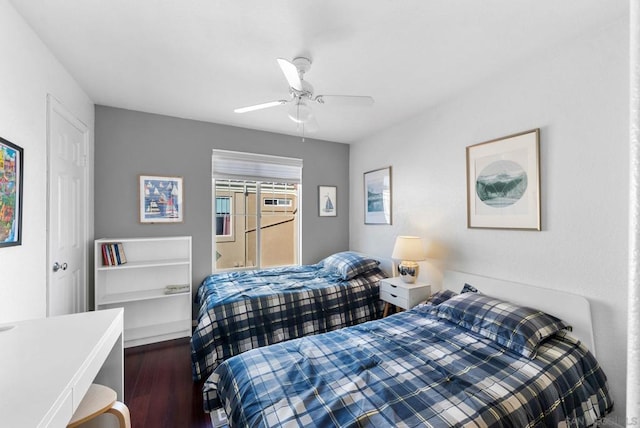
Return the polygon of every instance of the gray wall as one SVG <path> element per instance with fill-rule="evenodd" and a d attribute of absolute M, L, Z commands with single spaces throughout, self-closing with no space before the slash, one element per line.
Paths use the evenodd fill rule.
<path fill-rule="evenodd" d="M 195 288 L 205 276 L 211 273 L 212 241 L 212 219 L 211 152 L 213 148 L 303 158 L 302 215 L 302 264 L 314 263 L 334 252 L 349 249 L 349 145 L 337 143 L 296 137 L 102 106 L 96 106 L 95 119 L 95 238 L 116 238 L 189 235 L 193 236 L 193 283 Z M 149 225 L 138 223 L 138 174 L 181 176 L 184 178 L 185 222 L 180 224 Z M 334 185 L 338 187 L 337 217 L 318 217 L 318 185 Z"/>

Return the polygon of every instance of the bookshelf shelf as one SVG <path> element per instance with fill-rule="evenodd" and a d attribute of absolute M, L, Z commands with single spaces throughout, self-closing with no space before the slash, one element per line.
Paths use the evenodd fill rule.
<path fill-rule="evenodd" d="M 131 269 L 148 268 L 168 266 L 185 265 L 190 265 L 191 261 L 188 259 L 176 259 L 172 260 L 149 260 L 134 262 L 127 262 L 126 264 L 110 266 L 104 266 L 104 265 L 97 267 L 97 270 L 108 270 Z"/>
<path fill-rule="evenodd" d="M 182 337 L 191 336 L 192 267 L 191 236 L 181 237 L 101 239 L 95 240 L 95 306 L 96 310 L 118 307 L 124 308 L 125 347 L 129 347 Z M 119 251 L 124 253 L 126 262 L 120 264 L 106 265 L 107 261 L 103 252 L 104 244 L 120 244 Z"/>
<path fill-rule="evenodd" d="M 101 298 L 100 303 L 102 305 L 107 305 L 145 300 L 165 298 L 181 298 L 182 296 L 190 294 L 190 290 L 184 292 L 167 294 L 164 289 L 158 289 L 156 290 L 151 290 L 137 291 L 122 293 L 117 293 L 105 295 Z"/>
<path fill-rule="evenodd" d="M 191 330 L 191 325 L 190 321 L 180 320 L 176 321 L 148 326 L 143 326 L 124 329 L 124 337 L 125 343 L 134 344 L 130 346 L 138 346 L 138 344 L 148 343 L 149 338 L 154 338 L 155 342 L 163 340 L 168 340 L 172 339 L 174 335 L 182 335 L 182 332 L 187 329 Z"/>

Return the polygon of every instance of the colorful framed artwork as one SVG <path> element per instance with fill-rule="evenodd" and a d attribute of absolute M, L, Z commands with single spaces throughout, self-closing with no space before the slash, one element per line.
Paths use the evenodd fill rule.
<path fill-rule="evenodd" d="M 181 177 L 146 175 L 139 175 L 139 219 L 140 223 L 154 224 L 161 223 L 180 223 L 184 221 L 184 196 L 183 178 Z"/>
<path fill-rule="evenodd" d="M 318 208 L 320 217 L 337 217 L 337 186 L 332 186 L 318 185 Z"/>
<path fill-rule="evenodd" d="M 392 205 L 391 166 L 367 172 L 364 173 L 364 194 L 365 224 L 369 224 L 392 225 Z"/>
<path fill-rule="evenodd" d="M 466 147 L 467 177 L 467 216 L 468 228 L 520 229 L 525 230 L 541 230 L 540 180 L 539 165 L 539 128 L 524 132 Z"/>
<path fill-rule="evenodd" d="M 4 247 L 21 245 L 22 233 L 23 166 L 23 149 L 16 145 L 0 137 L 0 247 Z"/>

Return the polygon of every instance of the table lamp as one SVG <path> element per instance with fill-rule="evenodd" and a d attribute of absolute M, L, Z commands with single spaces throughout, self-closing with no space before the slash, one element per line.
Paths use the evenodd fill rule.
<path fill-rule="evenodd" d="M 422 240 L 420 237 L 412 236 L 397 236 L 391 258 L 401 260 L 401 262 L 398 266 L 398 272 L 403 281 L 407 283 L 414 283 L 418 277 L 419 269 L 419 265 L 417 261 L 425 260 Z"/>

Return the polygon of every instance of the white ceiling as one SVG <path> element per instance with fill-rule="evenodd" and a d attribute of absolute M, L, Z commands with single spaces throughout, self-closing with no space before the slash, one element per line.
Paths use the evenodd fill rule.
<path fill-rule="evenodd" d="M 10 0 L 15 7 L 96 104 L 294 135 L 301 133 L 287 115 L 287 105 L 238 115 L 232 109 L 288 97 L 288 85 L 275 59 L 308 55 L 314 63 L 305 78 L 314 85 L 316 94 L 372 95 L 375 99 L 374 107 L 354 108 L 312 104 L 320 129 L 309 137 L 347 143 L 354 142 L 404 120 L 475 85 L 506 68 L 539 56 L 546 50 L 604 27 L 628 14 L 628 0 L 197 0 Z"/>

